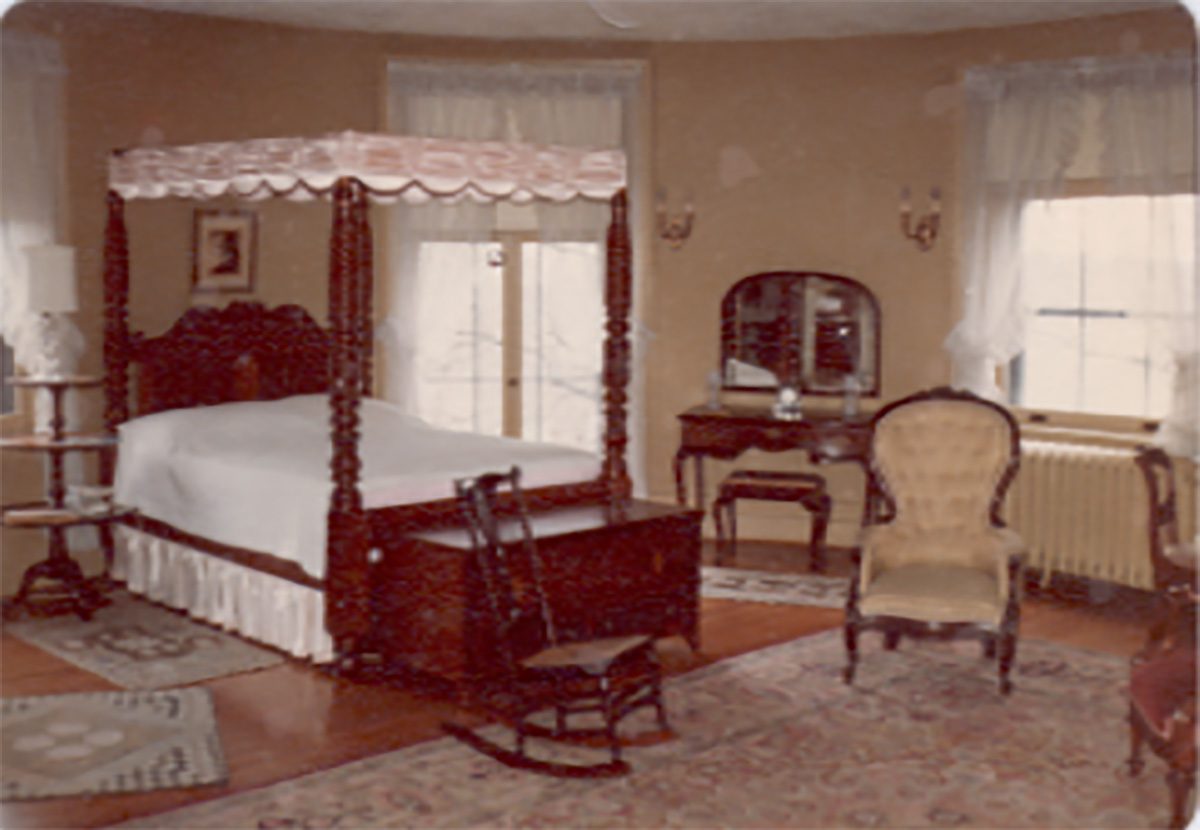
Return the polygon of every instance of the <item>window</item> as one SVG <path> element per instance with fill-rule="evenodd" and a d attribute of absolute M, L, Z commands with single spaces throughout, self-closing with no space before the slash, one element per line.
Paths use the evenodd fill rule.
<path fill-rule="evenodd" d="M 605 237 L 611 216 L 608 202 L 581 198 L 565 202 L 475 204 L 470 199 L 411 206 L 402 203 L 390 208 L 382 306 L 385 310 L 381 395 L 436 426 L 573 446 L 596 452 L 602 451 L 602 368 L 605 327 Z M 387 128 L 398 133 L 457 138 L 621 148 L 632 158 L 636 93 L 640 85 L 641 67 L 622 63 L 496 65 L 392 61 L 388 71 Z M 637 422 L 636 389 L 630 419 Z"/>
<path fill-rule="evenodd" d="M 419 267 L 423 273 L 455 274 L 455 280 L 424 281 L 415 300 L 420 311 L 415 318 L 419 373 L 416 378 L 415 398 L 419 415 L 443 427 L 563 444 L 593 450 L 599 447 L 602 346 L 603 295 L 602 250 L 595 242 L 542 242 L 521 233 L 500 233 L 490 242 L 427 241 L 420 244 Z"/>
<path fill-rule="evenodd" d="M 1195 268 L 1195 197 L 1190 195 L 1100 196 L 1029 201 L 1022 213 L 1021 254 L 1026 318 L 1025 349 L 1010 366 L 1010 395 L 1012 403 L 1034 410 L 1124 416 L 1147 420 L 1160 419 L 1169 412 L 1173 371 L 1171 316 L 1190 311 L 1178 307 L 1189 300 L 1177 290 L 1179 270 Z"/>

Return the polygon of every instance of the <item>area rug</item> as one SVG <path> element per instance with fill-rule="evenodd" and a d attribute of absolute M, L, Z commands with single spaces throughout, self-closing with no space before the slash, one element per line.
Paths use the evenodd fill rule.
<path fill-rule="evenodd" d="M 86 622 L 71 614 L 4 625 L 4 630 L 54 655 L 127 689 L 153 689 L 174 687 L 276 665 L 284 661 L 282 656 L 206 625 L 195 622 L 180 613 L 173 612 L 121 592 L 113 594 L 112 603 L 100 609 Z"/>
<path fill-rule="evenodd" d="M 701 595 L 705 597 L 782 604 L 791 604 L 821 607 L 844 607 L 846 600 L 847 578 L 812 574 L 780 573 L 713 566 L 702 566 L 701 583 Z"/>
<path fill-rule="evenodd" d="M 60 796 L 128 792 L 211 784 L 224 781 L 227 774 L 216 727 L 211 694 L 203 688 L 177 690 L 108 692 L 10 698 L 0 702 L 0 797 L 6 801 Z"/>
<path fill-rule="evenodd" d="M 509 769 L 451 739 L 435 740 L 264 788 L 150 817 L 125 826 L 150 828 L 414 827 L 843 828 L 1149 828 L 1166 822 L 1167 792 L 1156 758 L 1137 779 L 1124 772 L 1128 731 L 1123 688 L 1129 667 L 1124 659 L 1035 641 L 1021 643 L 1014 691 L 1006 698 L 998 693 L 994 664 L 981 658 L 978 643 L 902 643 L 897 651 L 885 652 L 875 636 L 864 637 L 858 676 L 853 687 L 841 682 L 844 653 L 839 632 L 827 632 L 717 663 L 669 681 L 666 692 L 675 739 L 626 750 L 633 774 L 623 778 L 592 781 L 554 779 Z"/>

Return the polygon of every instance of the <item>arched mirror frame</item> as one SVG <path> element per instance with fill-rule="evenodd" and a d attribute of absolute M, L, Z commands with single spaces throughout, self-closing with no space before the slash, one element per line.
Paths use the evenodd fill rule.
<path fill-rule="evenodd" d="M 754 274 L 741 279 L 726 292 L 721 304 L 721 384 L 725 391 L 775 393 L 780 386 L 778 378 L 790 378 L 792 387 L 807 395 L 841 395 L 846 392 L 845 377 L 849 374 L 858 378 L 856 393 L 863 396 L 880 395 L 881 361 L 881 314 L 877 298 L 864 284 L 845 276 L 821 272 L 772 271 Z M 751 327 L 759 353 L 775 351 L 778 355 L 765 361 L 776 364 L 773 369 L 762 366 L 762 361 L 729 362 L 746 356 Z M 754 320 L 747 319 L 751 296 L 758 297 L 765 313 L 760 312 Z M 777 298 L 779 307 L 772 309 L 761 299 Z M 747 367 L 748 371 L 740 375 L 730 367 Z M 855 365 L 850 372 L 845 371 L 846 360 Z M 749 383 L 746 374 L 756 376 Z M 768 290 L 774 283 L 781 287 Z"/>

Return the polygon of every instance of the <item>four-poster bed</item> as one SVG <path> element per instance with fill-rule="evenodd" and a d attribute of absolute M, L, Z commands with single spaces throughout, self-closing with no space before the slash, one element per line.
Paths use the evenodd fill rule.
<path fill-rule="evenodd" d="M 380 497 L 375 479 L 408 475 L 408 469 L 380 471 L 376 458 L 404 417 L 371 399 L 373 265 L 368 203 L 423 202 L 433 199 L 603 199 L 613 207 L 607 238 L 606 313 L 603 364 L 604 454 L 591 465 L 559 464 L 526 494 L 534 507 L 625 504 L 632 491 L 625 461 L 631 286 L 624 155 L 619 151 L 347 133 L 324 137 L 276 139 L 115 152 L 110 159 L 104 270 L 105 303 L 106 427 L 120 437 L 116 470 L 104 471 L 140 513 L 119 532 L 117 574 L 135 590 L 300 656 L 350 661 L 381 641 L 392 641 L 389 593 L 410 593 L 412 574 L 399 565 L 409 533 L 453 522 L 452 477 L 477 473 L 519 442 L 463 450 L 469 457 L 439 472 L 441 490 Z M 149 338 L 129 331 L 130 266 L 124 207 L 127 200 L 170 197 L 201 200 L 219 196 L 255 199 L 328 200 L 332 203 L 327 330 L 296 305 L 267 309 L 253 302 L 189 310 L 164 336 Z M 330 425 L 317 460 L 327 466 L 322 499 L 323 562 L 307 567 L 277 556 L 275 551 L 201 533 L 156 507 L 155 497 L 177 486 L 179 467 L 163 467 L 155 477 L 131 468 L 136 459 L 167 466 L 189 451 L 193 463 L 231 463 L 240 446 L 279 443 L 275 430 L 303 416 L 311 434 L 314 395 L 327 395 L 328 403 L 317 411 Z M 654 603 L 670 592 L 694 606 L 696 576 L 681 572 L 685 586 L 657 586 Z M 687 544 L 698 545 L 698 521 L 681 515 Z M 138 367 L 137 418 L 130 418 L 130 379 Z M 695 642 L 694 615 L 687 613 L 681 631 Z M 228 433 L 234 449 L 219 459 L 221 431 Z M 270 479 L 243 484 L 243 492 L 271 487 Z M 204 417 L 236 418 L 208 430 Z M 415 443 L 428 447 L 432 433 L 418 432 Z M 251 463 L 260 470 L 280 462 L 266 458 Z M 321 533 L 299 533 L 309 542 Z"/>

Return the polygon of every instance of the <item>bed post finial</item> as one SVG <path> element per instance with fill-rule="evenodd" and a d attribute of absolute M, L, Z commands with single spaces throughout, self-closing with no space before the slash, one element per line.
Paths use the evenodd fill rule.
<path fill-rule="evenodd" d="M 606 303 L 607 314 L 604 350 L 603 383 L 605 392 L 604 477 L 608 485 L 610 496 L 615 499 L 627 499 L 632 491 L 626 459 L 628 441 L 626 412 L 630 374 L 629 320 L 632 296 L 631 275 L 631 250 L 628 225 L 626 192 L 623 188 L 611 198 L 611 219 L 607 237 Z"/>
<path fill-rule="evenodd" d="M 128 324 L 129 268 L 128 238 L 124 215 L 125 199 L 110 189 L 107 193 L 107 219 L 105 231 L 103 277 L 105 308 L 105 322 L 103 347 L 105 368 L 105 427 L 110 434 L 115 434 L 118 426 L 129 418 L 128 395 L 129 337 Z"/>

